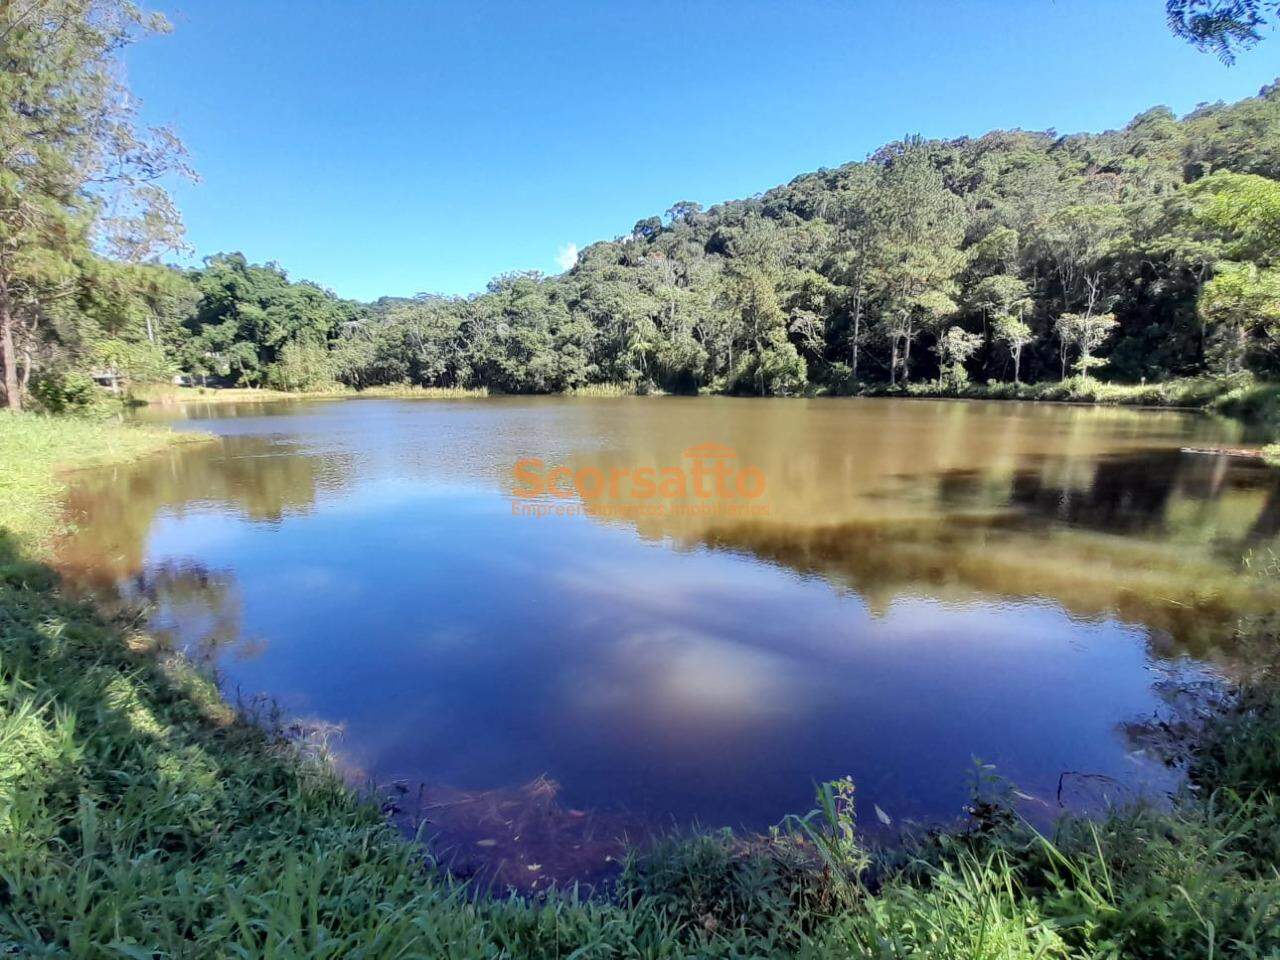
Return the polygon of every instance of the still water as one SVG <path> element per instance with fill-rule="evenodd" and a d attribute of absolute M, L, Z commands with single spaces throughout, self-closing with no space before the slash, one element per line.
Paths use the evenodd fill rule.
<path fill-rule="evenodd" d="M 132 465 L 79 474 L 70 501 L 78 532 L 61 547 L 62 565 L 84 584 L 153 600 L 153 626 L 216 668 L 230 697 L 270 697 L 287 718 L 322 729 L 350 777 L 383 788 L 391 812 L 410 829 L 420 824 L 461 867 L 490 858 L 536 878 L 590 873 L 620 836 L 691 824 L 759 829 L 809 808 L 814 782 L 851 774 L 869 826 L 957 817 L 968 797 L 976 757 L 1016 784 L 1031 815 L 1170 787 L 1174 776 L 1150 755 L 1139 731 L 1184 685 L 1232 669 L 1239 655 L 1223 638 L 1239 612 L 1275 606 L 1276 594 L 1246 569 L 1245 557 L 1264 555 L 1280 532 L 1280 472 L 1240 459 L 1181 450 L 1235 440 L 1232 426 L 1187 415 L 1057 406 L 874 400 L 492 398 L 472 401 L 351 400 L 186 408 L 145 414 L 217 436 Z M 765 479 L 750 512 L 710 509 L 698 495 L 642 501 L 624 478 L 640 467 L 689 471 L 688 449 L 701 450 Z M 611 495 L 526 497 L 513 468 L 526 459 L 624 481 Z"/>

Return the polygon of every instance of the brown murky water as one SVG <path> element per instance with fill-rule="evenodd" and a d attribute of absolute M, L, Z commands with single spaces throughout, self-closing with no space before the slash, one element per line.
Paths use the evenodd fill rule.
<path fill-rule="evenodd" d="M 993 764 L 1027 795 L 1032 814 L 1169 788 L 1174 779 L 1127 731 L 1162 710 L 1179 686 L 1232 668 L 1242 655 L 1224 639 L 1238 614 L 1275 606 L 1277 592 L 1247 569 L 1246 557 L 1265 557 L 1280 532 L 1280 472 L 1243 459 L 1182 452 L 1182 447 L 1235 441 L 1231 425 L 1181 414 L 1055 406 L 872 400 L 607 399 L 499 398 L 450 402 L 359 400 L 182 409 L 174 423 L 219 437 L 123 468 L 84 472 L 71 495 L 80 531 L 62 547 L 63 565 L 86 582 L 154 600 L 153 625 L 216 666 L 230 696 L 273 698 L 289 716 L 330 728 L 332 746 L 354 778 L 385 785 L 398 818 L 425 831 L 460 868 L 495 863 L 503 881 L 591 875 L 623 836 L 692 823 L 761 828 L 809 807 L 813 782 L 852 774 L 865 811 L 876 805 L 893 821 L 953 818 L 967 798 L 974 757 Z M 748 498 L 731 483 L 749 467 L 764 489 Z M 560 495 L 528 493 L 557 466 Z M 668 488 L 673 497 L 636 483 L 645 467 Z"/>

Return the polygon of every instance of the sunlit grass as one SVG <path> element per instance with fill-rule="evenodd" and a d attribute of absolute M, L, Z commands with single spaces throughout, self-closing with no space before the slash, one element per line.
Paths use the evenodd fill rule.
<path fill-rule="evenodd" d="M 419 399 L 460 399 L 481 398 L 489 395 L 488 388 L 446 387 L 428 387 L 411 384 L 398 384 L 375 386 L 358 389 L 336 384 L 325 388 L 300 391 L 284 391 L 266 388 L 230 387 L 186 387 L 163 385 L 156 385 L 134 388 L 131 398 L 136 402 L 159 405 L 189 403 L 242 403 L 321 398 L 370 397 Z"/>
<path fill-rule="evenodd" d="M 489 390 L 484 387 L 469 388 L 465 387 L 431 387 L 407 384 L 396 385 L 376 386 L 364 388 L 351 394 L 356 396 L 416 399 L 475 399 L 489 396 Z"/>
<path fill-rule="evenodd" d="M 127 462 L 175 443 L 205 439 L 201 434 L 176 434 L 163 427 L 118 424 L 110 421 L 46 416 L 30 413 L 0 412 L 0 528 L 11 532 L 31 549 L 46 549 L 50 537 L 59 530 L 60 502 L 67 488 L 62 475 L 69 470 L 96 465 Z"/>
<path fill-rule="evenodd" d="M 1257 381 L 1249 373 L 1229 376 L 1176 378 L 1145 384 L 1115 384 L 1093 377 L 1072 377 L 1064 380 L 1016 384 L 1004 381 L 972 382 L 957 386 L 940 384 L 935 381 L 919 381 L 899 388 L 898 392 L 914 396 L 953 397 L 979 399 L 1029 400 L 1203 409 L 1252 420 L 1270 420 L 1280 422 L 1280 384 Z"/>
<path fill-rule="evenodd" d="M 564 395 L 574 397 L 609 398 L 639 395 L 639 391 L 634 385 L 623 383 L 599 383 L 579 386 L 564 391 Z"/>

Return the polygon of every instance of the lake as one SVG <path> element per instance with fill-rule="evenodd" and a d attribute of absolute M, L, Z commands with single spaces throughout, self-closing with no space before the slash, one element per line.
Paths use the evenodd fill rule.
<path fill-rule="evenodd" d="M 1245 567 L 1280 534 L 1280 472 L 1244 459 L 1182 451 L 1237 440 L 1237 427 L 1188 414 L 1050 405 L 863 399 L 777 400 L 674 398 L 520 398 L 438 401 L 364 399 L 148 409 L 142 416 L 217 435 L 214 443 L 180 446 L 144 462 L 77 474 L 69 504 L 78 529 L 59 549 L 62 568 L 87 587 L 153 603 L 152 627 L 216 670 L 228 697 L 275 704 L 286 725 L 324 736 L 352 782 L 376 785 L 389 813 L 410 831 L 420 826 L 461 872 L 495 864 L 502 880 L 589 876 L 620 850 L 618 840 L 696 824 L 758 830 L 810 808 L 815 782 L 852 775 L 862 820 L 872 832 L 960 816 L 981 760 L 1017 786 L 1019 804 L 1032 818 L 1169 789 L 1177 778 L 1155 755 L 1143 731 L 1196 685 L 1236 669 L 1247 655 L 1224 639 L 1238 614 L 1275 606 L 1276 592 Z"/>

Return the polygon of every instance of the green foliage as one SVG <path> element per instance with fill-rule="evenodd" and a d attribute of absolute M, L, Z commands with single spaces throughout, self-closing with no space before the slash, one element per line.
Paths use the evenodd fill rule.
<path fill-rule="evenodd" d="M 1199 311 L 1212 336 L 1209 355 L 1215 367 L 1229 373 L 1245 369 L 1251 352 L 1257 350 L 1260 335 L 1264 336 L 1268 346 L 1280 339 L 1280 267 L 1261 268 L 1254 264 L 1223 262 L 1218 274 L 1206 284 L 1198 301 Z M 1270 351 L 1263 347 L 1264 355 Z"/>
<path fill-rule="evenodd" d="M 1105 372 L 1117 384 L 1244 370 L 1269 377 L 1280 371 L 1271 301 L 1280 237 L 1280 89 L 1269 86 L 1252 99 L 1202 107 L 1180 120 L 1163 106 L 1145 111 L 1119 131 L 1061 137 L 1049 132 L 1003 131 L 949 141 L 909 138 L 883 147 L 865 161 L 803 175 L 757 197 L 703 208 L 688 201 L 640 221 L 624 236 L 587 246 L 570 269 L 553 278 L 525 271 L 496 278 L 484 294 L 463 298 L 424 296 L 356 304 L 235 253 L 210 257 L 199 270 L 181 272 L 142 261 L 167 231 L 149 235 L 146 223 L 174 225 L 160 197 L 132 218 L 108 218 L 79 178 L 102 162 L 104 145 L 91 137 L 49 145 L 48 165 L 8 169 L 0 200 L 49 203 L 9 219 L 11 313 L 18 395 L 32 371 L 108 369 L 131 381 L 162 380 L 178 369 L 202 384 L 327 390 L 332 380 L 357 389 L 395 385 L 518 393 L 573 391 L 604 383 L 635 392 L 802 394 L 819 387 L 844 393 L 933 379 L 960 390 L 969 378 L 1037 382 Z M 12 60 L 48 73 L 42 32 L 65 18 L 77 28 L 58 36 L 78 69 L 95 69 L 150 21 L 107 0 L 41 0 L 55 15 L 43 25 L 2 34 Z M 111 111 L 120 89 L 105 78 L 64 103 L 45 87 L 5 76 L 16 98 L 34 98 L 68 125 L 91 114 L 134 144 L 131 116 Z M 80 22 L 91 13 L 104 15 L 99 33 Z M 22 231 L 30 217 L 43 218 L 40 236 Z M 1206 11 L 1194 3 L 1182 10 L 1187 24 Z"/>
<path fill-rule="evenodd" d="M 133 342 L 115 339 L 110 339 L 96 342 L 87 359 L 95 366 L 117 374 L 124 384 L 137 382 L 154 383 L 169 381 L 175 368 L 161 346 L 147 342 Z"/>
<path fill-rule="evenodd" d="M 334 385 L 333 364 L 330 353 L 323 345 L 307 340 L 290 340 L 281 348 L 278 360 L 267 368 L 266 384 L 274 389 L 289 391 L 321 390 Z"/>
<path fill-rule="evenodd" d="M 283 360 L 283 352 L 291 344 L 326 345 L 337 338 L 346 325 L 357 323 L 361 309 L 308 282 L 291 282 L 284 271 L 274 265 L 251 265 L 240 253 L 207 258 L 204 267 L 191 275 L 200 296 L 193 313 L 185 322 L 190 337 L 181 346 L 184 365 L 194 375 L 224 377 L 238 384 L 255 385 L 267 378 L 271 367 Z M 301 347 L 291 350 L 286 368 L 275 375 L 291 381 L 315 377 L 314 356 Z M 333 378 L 326 374 L 323 379 L 308 382 L 324 382 Z"/>
<path fill-rule="evenodd" d="M 1202 292 L 1236 263 L 1271 269 L 1280 168 L 1280 91 L 1270 87 L 1254 99 L 1202 108 L 1181 120 L 1162 107 L 1145 112 L 1119 132 L 1065 137 L 1018 131 L 952 141 L 905 140 L 877 151 L 868 161 L 806 175 L 755 198 L 703 208 L 678 203 L 664 218 L 645 218 L 625 237 L 588 246 L 571 269 L 556 277 L 519 273 L 500 278 L 480 297 L 380 301 L 336 343 L 337 375 L 351 386 L 398 383 L 479 386 L 506 392 L 556 391 L 602 382 L 678 393 L 720 389 L 753 394 L 804 393 L 814 384 L 844 392 L 920 377 L 1031 380 L 1095 375 L 1102 365 L 1117 382 L 1152 381 L 1232 368 L 1270 374 L 1280 367 L 1266 323 L 1238 324 L 1220 296 L 1226 283 Z M 1243 329 L 1237 361 L 1224 361 L 1222 342 Z M 957 366 L 945 337 L 967 355 Z"/>
<path fill-rule="evenodd" d="M 1250 48 L 1263 38 L 1259 30 L 1268 24 L 1268 18 L 1280 11 L 1280 3 L 1275 0 L 1166 0 L 1166 14 L 1172 32 L 1203 51 L 1213 51 L 1225 64 L 1233 64 L 1239 53 Z"/>
<path fill-rule="evenodd" d="M 733 369 L 729 379 L 728 388 L 729 392 L 779 396 L 798 395 L 804 391 L 806 384 L 806 365 L 791 343 L 761 346 L 758 350 L 745 353 Z"/>
<path fill-rule="evenodd" d="M 142 33 L 164 29 L 164 22 L 121 0 L 37 0 L 29 4 L 0 4 L 0 56 L 6 67 L 0 74 L 0 372 L 6 405 L 17 408 L 33 371 L 58 359 L 48 340 L 57 340 L 58 325 L 41 322 L 52 315 L 64 320 L 76 314 L 65 306 L 98 282 L 94 274 L 118 270 L 105 265 L 94 249 L 105 246 L 120 260 L 138 262 L 176 243 L 182 229 L 168 197 L 157 181 L 168 172 L 186 172 L 180 144 L 166 131 L 142 131 L 136 123 L 134 102 L 118 80 L 120 51 Z"/>
<path fill-rule="evenodd" d="M 97 387 L 88 375 L 71 371 L 55 371 L 37 378 L 31 388 L 32 397 L 42 411 L 53 414 L 83 413 L 92 407 L 98 397 Z"/>
<path fill-rule="evenodd" d="M 1073 366 L 1082 376 L 1087 378 L 1091 369 L 1106 364 L 1105 360 L 1094 356 L 1094 352 L 1112 335 L 1119 322 L 1113 314 L 1086 314 L 1064 313 L 1055 322 L 1055 330 L 1065 350 L 1073 348 L 1078 351 L 1078 357 Z"/>
<path fill-rule="evenodd" d="M 1006 345 L 1014 363 L 1013 379 L 1015 384 L 1020 382 L 1021 357 L 1023 349 L 1035 341 L 1035 336 L 1030 326 L 1019 317 L 1003 313 L 993 317 L 993 338 Z"/>
<path fill-rule="evenodd" d="M 977 334 L 968 332 L 957 326 L 952 326 L 938 337 L 935 349 L 938 356 L 939 370 L 939 380 L 942 384 L 958 387 L 968 382 L 969 376 L 964 364 L 982 347 L 982 338 Z"/>
<path fill-rule="evenodd" d="M 1220 170 L 1186 188 L 1192 203 L 1191 217 L 1201 229 L 1215 235 L 1224 242 L 1223 254 L 1226 259 L 1271 263 L 1280 253 L 1280 182 L 1260 176 Z"/>

